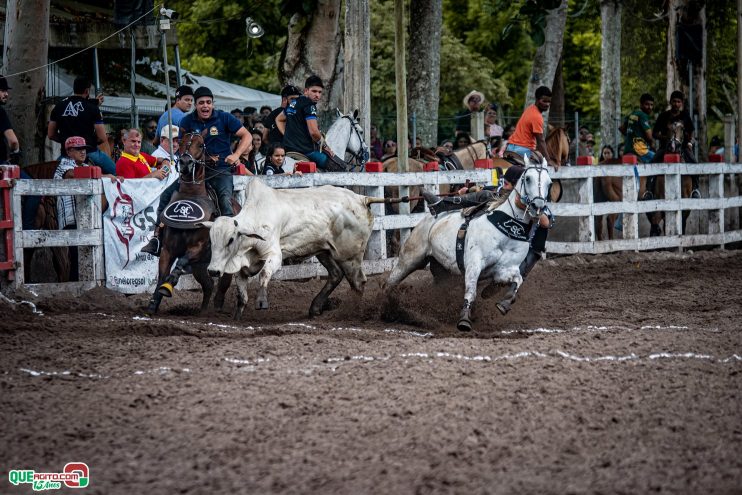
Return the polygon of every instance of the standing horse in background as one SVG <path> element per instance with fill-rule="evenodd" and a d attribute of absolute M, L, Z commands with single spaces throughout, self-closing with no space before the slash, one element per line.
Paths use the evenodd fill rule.
<path fill-rule="evenodd" d="M 343 113 L 336 109 L 338 118 L 328 129 L 324 139 L 325 145 L 331 149 L 335 156 L 328 159 L 328 171 L 362 171 L 370 156 L 370 150 L 363 137 L 363 130 L 358 119 L 358 109 L 352 115 Z M 285 159 L 284 170 L 288 172 L 293 171 L 297 161 L 309 161 L 308 157 L 296 152 L 288 152 Z M 318 168 L 318 172 L 324 171 Z"/>
<path fill-rule="evenodd" d="M 161 215 L 165 226 L 161 235 L 162 248 L 159 260 L 157 286 L 146 311 L 151 315 L 157 312 L 163 297 L 171 297 L 181 275 L 185 274 L 192 269 L 193 276 L 202 287 L 203 297 L 200 312 L 206 311 L 215 286 L 206 269 L 211 257 L 209 230 L 200 222 L 214 220 L 217 215 L 218 201 L 211 197 L 207 189 L 205 179 L 207 163 L 215 163 L 213 159 L 207 156 L 203 135 L 192 133 L 184 135 L 180 142 L 179 175 L 179 188 Z M 225 274 L 220 277 L 217 294 L 214 300 L 214 308 L 219 309 L 223 308 L 224 296 L 231 283 L 232 275 Z M 240 212 L 240 205 L 232 198 L 232 206 L 235 213 Z"/>
<path fill-rule="evenodd" d="M 683 162 L 690 163 L 695 163 L 695 160 L 688 148 L 683 146 L 685 135 L 683 122 L 679 121 L 672 124 L 672 135 L 663 154 L 672 153 L 680 154 Z M 640 177 L 639 200 L 665 199 L 665 175 L 658 175 L 660 176 Z M 646 214 L 650 224 L 650 236 L 658 236 L 663 235 L 663 229 L 659 224 L 665 221 L 665 212 L 650 212 Z M 690 198 L 693 186 L 691 176 L 686 175 L 681 177 L 681 198 Z M 682 210 L 682 233 L 685 234 L 687 218 L 690 216 L 690 210 Z"/>
<path fill-rule="evenodd" d="M 619 202 L 623 201 L 623 177 L 603 176 L 594 178 L 593 193 L 593 199 L 595 203 L 608 202 Z M 614 239 L 614 230 L 618 214 L 609 214 L 595 217 L 596 235 L 597 240 L 603 240 L 603 222 L 604 216 L 607 220 L 606 231 L 607 238 L 610 240 Z M 603 162 L 598 165 L 617 165 L 622 163 L 620 158 L 615 158 Z"/>

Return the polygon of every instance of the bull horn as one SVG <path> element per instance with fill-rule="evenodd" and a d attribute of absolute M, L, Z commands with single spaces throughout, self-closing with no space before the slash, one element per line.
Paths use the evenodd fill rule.
<path fill-rule="evenodd" d="M 212 221 L 206 221 L 195 224 L 199 226 L 200 227 L 204 227 L 208 229 L 209 229 L 213 226 L 214 222 Z"/>

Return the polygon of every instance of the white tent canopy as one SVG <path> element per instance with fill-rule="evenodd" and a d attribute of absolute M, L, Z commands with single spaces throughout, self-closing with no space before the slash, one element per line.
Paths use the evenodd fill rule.
<path fill-rule="evenodd" d="M 206 76 L 198 76 L 181 69 L 182 81 L 194 89 L 200 86 L 207 86 L 214 95 L 215 107 L 228 111 L 237 108 L 241 109 L 248 106 L 259 108 L 265 105 L 275 108 L 281 104 L 281 96 L 223 81 Z M 140 115 L 147 115 L 158 116 L 165 111 L 166 103 L 165 98 L 141 95 L 136 97 L 137 110 Z M 131 109 L 131 95 L 119 93 L 118 97 L 106 95 L 101 109 L 106 113 L 128 113 Z M 49 81 L 50 75 L 47 76 L 47 88 L 54 88 L 57 96 L 65 96 L 72 95 L 74 76 L 61 69 L 54 81 Z M 165 83 L 158 82 L 137 74 L 136 82 L 149 88 L 154 92 L 165 95 L 166 91 Z M 171 86 L 170 93 L 173 97 L 176 89 Z"/>

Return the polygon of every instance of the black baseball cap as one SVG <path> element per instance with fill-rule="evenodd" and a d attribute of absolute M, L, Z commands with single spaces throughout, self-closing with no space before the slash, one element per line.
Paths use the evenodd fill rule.
<path fill-rule="evenodd" d="M 6 78 L 4 76 L 0 76 L 0 90 L 5 91 L 11 89 L 8 85 Z"/>
<path fill-rule="evenodd" d="M 186 96 L 191 95 L 192 97 L 194 93 L 191 87 L 186 85 L 181 85 L 183 86 L 178 87 L 175 93 L 175 98 L 177 99 Z"/>
<path fill-rule="evenodd" d="M 202 86 L 198 88 L 197 88 L 195 92 L 194 93 L 194 100 L 198 101 L 197 100 L 202 97 L 209 97 L 213 99 L 213 94 L 211 90 L 207 87 Z"/>
<path fill-rule="evenodd" d="M 299 96 L 303 94 L 303 93 L 297 86 L 293 85 L 286 85 L 281 91 L 281 96 L 284 97 L 295 96 Z"/>

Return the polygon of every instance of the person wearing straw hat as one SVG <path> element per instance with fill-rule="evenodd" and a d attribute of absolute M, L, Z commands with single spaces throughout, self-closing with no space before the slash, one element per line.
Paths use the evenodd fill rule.
<path fill-rule="evenodd" d="M 485 97 L 483 93 L 476 90 L 473 90 L 464 97 L 463 102 L 465 109 L 455 115 L 455 120 L 456 124 L 455 131 L 456 136 L 461 133 L 471 134 L 471 113 L 483 111 L 481 107 L 485 99 Z"/>

